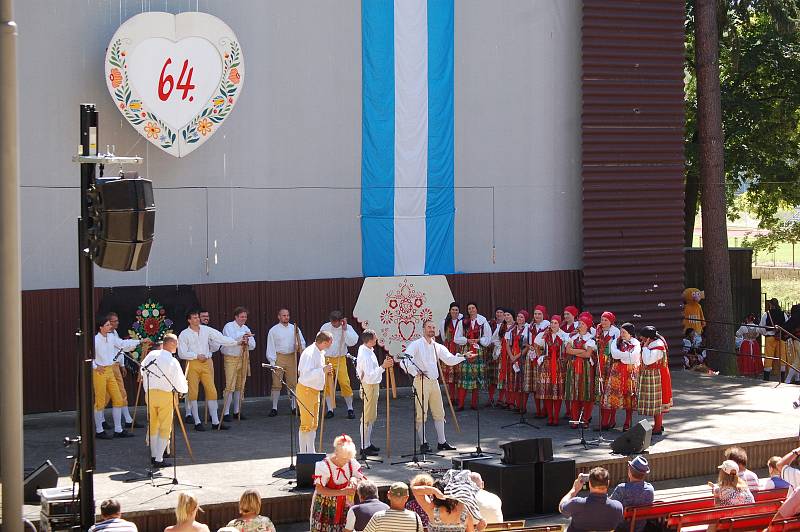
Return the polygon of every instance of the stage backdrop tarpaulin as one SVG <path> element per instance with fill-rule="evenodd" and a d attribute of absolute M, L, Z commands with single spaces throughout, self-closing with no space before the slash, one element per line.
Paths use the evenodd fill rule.
<path fill-rule="evenodd" d="M 376 331 L 379 344 L 394 356 L 404 351 L 408 344 L 422 336 L 422 325 L 424 320 L 431 319 L 438 325 L 447 313 L 453 296 L 445 276 L 398 276 L 396 277 L 373 277 L 365 279 L 353 312 L 354 317 L 361 323 L 364 329 L 372 329 Z"/>

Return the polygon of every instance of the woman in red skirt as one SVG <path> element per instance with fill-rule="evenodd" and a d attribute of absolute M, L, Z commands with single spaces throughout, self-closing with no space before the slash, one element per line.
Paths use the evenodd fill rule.
<path fill-rule="evenodd" d="M 529 348 L 527 341 L 528 333 L 528 325 L 529 313 L 522 309 L 516 316 L 516 320 L 506 333 L 507 372 L 506 376 L 507 396 L 511 409 L 520 412 L 524 412 L 526 407 L 522 400 L 524 396 L 523 391 L 524 370 L 523 366 L 527 361 L 527 355 Z"/>
<path fill-rule="evenodd" d="M 557 426 L 559 422 L 559 413 L 564 396 L 564 389 L 566 370 L 566 362 L 565 347 L 570 337 L 560 329 L 561 316 L 553 315 L 549 322 L 549 327 L 537 335 L 534 341 L 537 352 L 536 363 L 539 367 L 537 377 L 536 396 L 545 402 L 549 426 Z"/>
<path fill-rule="evenodd" d="M 632 421 L 632 415 L 637 406 L 636 399 L 637 394 L 638 370 L 641 360 L 641 346 L 639 340 L 635 338 L 636 334 L 634 324 L 626 323 L 620 327 L 620 336 L 609 344 L 609 348 L 612 361 L 608 375 L 606 387 L 604 391 L 601 406 L 614 412 L 613 422 L 617 409 L 625 408 L 626 416 L 623 428 L 623 432 L 630 428 Z M 612 427 L 606 426 L 606 430 Z"/>
<path fill-rule="evenodd" d="M 545 319 L 546 313 L 546 307 L 543 305 L 536 305 L 533 312 L 533 321 L 529 324 L 528 331 L 528 344 L 530 347 L 528 354 L 528 360 L 523 364 L 525 371 L 525 375 L 523 385 L 523 404 L 527 404 L 529 395 L 534 393 L 535 409 L 535 418 L 542 419 L 549 416 L 546 406 L 546 400 L 540 397 L 537 391 L 540 367 L 538 363 L 534 346 L 534 342 L 537 336 L 549 328 L 549 321 Z"/>
<path fill-rule="evenodd" d="M 443 345 L 448 348 L 451 354 L 458 354 L 460 349 L 454 340 L 455 336 L 455 332 L 463 316 L 460 312 L 460 308 L 458 302 L 452 302 L 447 315 L 441 324 L 440 333 Z M 448 388 L 451 397 L 456 397 L 456 384 L 458 381 L 458 365 L 452 366 L 442 364 L 442 380 Z"/>
<path fill-rule="evenodd" d="M 758 325 L 756 316 L 750 313 L 745 320 L 745 324 L 740 327 L 736 332 L 737 340 L 741 340 L 737 362 L 738 370 L 740 375 L 750 377 L 757 377 L 761 375 L 764 369 L 763 362 L 761 356 L 761 349 L 760 342 L 761 330 Z"/>

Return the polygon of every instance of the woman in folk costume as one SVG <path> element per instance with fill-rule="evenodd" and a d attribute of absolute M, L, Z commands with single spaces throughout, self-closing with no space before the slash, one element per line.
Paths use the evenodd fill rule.
<path fill-rule="evenodd" d="M 653 326 L 646 326 L 640 332 L 640 337 L 642 357 L 642 365 L 640 366 L 637 402 L 638 414 L 654 417 L 653 435 L 659 435 L 663 433 L 663 416 L 670 408 L 672 404 L 672 395 L 671 378 L 668 366 L 668 354 L 666 342 Z"/>
<path fill-rule="evenodd" d="M 503 314 L 499 318 L 499 324 L 494 331 L 492 340 L 497 356 L 497 388 L 499 391 L 499 400 L 496 406 L 499 408 L 512 408 L 512 402 L 508 394 L 508 385 L 507 381 L 508 373 L 508 355 L 506 334 L 510 328 L 514 326 L 514 316 L 513 311 L 501 308 L 497 312 Z"/>
<path fill-rule="evenodd" d="M 490 331 L 492 332 L 492 338 L 491 355 L 487 357 L 486 366 L 486 378 L 489 395 L 489 400 L 487 406 L 494 406 L 495 402 L 494 399 L 498 388 L 499 368 L 501 352 L 501 348 L 499 340 L 497 337 L 498 330 L 504 320 L 504 309 L 498 306 L 495 311 L 495 318 L 489 322 Z M 499 403 L 504 403 L 504 393 L 501 389 L 499 399 Z"/>
<path fill-rule="evenodd" d="M 630 323 L 624 323 L 620 328 L 618 337 L 612 341 L 608 345 L 611 362 L 601 403 L 601 409 L 606 409 L 610 411 L 609 417 L 602 427 L 605 431 L 615 427 L 616 409 L 624 408 L 626 413 L 623 431 L 627 431 L 631 425 L 633 412 L 637 405 L 636 400 L 637 392 L 638 372 L 641 359 L 641 345 L 637 339 L 634 325 Z"/>
<path fill-rule="evenodd" d="M 736 333 L 737 343 L 739 343 L 737 362 L 739 374 L 743 376 L 756 377 L 763 373 L 764 367 L 761 355 L 761 349 L 760 342 L 761 330 L 758 324 L 758 318 L 753 314 L 749 314 L 745 320 L 744 325 L 740 326 Z M 689 355 L 684 355 L 686 359 Z"/>
<path fill-rule="evenodd" d="M 578 318 L 579 313 L 579 309 L 572 305 L 571 305 L 564 308 L 563 313 L 563 320 L 561 326 L 561 330 L 570 335 L 576 331 L 577 327 L 576 319 Z"/>
<path fill-rule="evenodd" d="M 595 382 L 592 358 L 595 354 L 597 349 L 595 341 L 590 332 L 592 320 L 584 314 L 577 323 L 577 331 L 571 335 L 566 347 L 566 351 L 569 356 L 568 360 L 565 389 L 565 398 L 571 402 L 571 418 L 573 422 L 581 420 L 584 427 L 588 427 L 591 418 L 594 401 L 594 388 Z M 572 429 L 577 428 L 578 424 L 573 424 Z"/>
<path fill-rule="evenodd" d="M 440 334 L 443 345 L 449 350 L 451 354 L 458 354 L 459 350 L 459 346 L 454 342 L 455 333 L 459 323 L 463 316 L 460 312 L 460 308 L 458 302 L 451 302 L 448 314 L 444 319 L 440 327 Z M 456 385 L 458 381 L 458 369 L 459 365 L 451 366 L 445 364 L 442 367 L 442 381 L 448 387 L 451 397 L 456 397 Z"/>
<path fill-rule="evenodd" d="M 795 368 L 800 368 L 800 342 L 795 338 L 800 338 L 800 304 L 794 304 L 790 310 L 790 315 L 785 323 L 784 328 L 794 336 L 788 336 L 787 343 L 787 355 L 789 366 L 787 375 L 784 382 L 788 384 L 793 382 L 800 374 Z"/>
<path fill-rule="evenodd" d="M 606 430 L 616 426 L 616 410 L 604 405 L 603 397 L 607 385 L 611 366 L 612 358 L 610 354 L 610 344 L 616 340 L 620 335 L 620 331 L 614 324 L 616 317 L 611 311 L 606 311 L 601 314 L 600 323 L 596 329 L 594 335 L 597 346 L 597 358 L 595 391 L 597 396 L 596 398 L 597 402 L 600 406 L 601 420 L 601 429 Z"/>
<path fill-rule="evenodd" d="M 522 310 L 517 313 L 515 322 L 505 334 L 507 363 L 506 370 L 507 397 L 510 409 L 524 413 L 526 406 L 523 402 L 524 365 L 528 362 L 527 354 L 529 349 L 528 339 L 528 326 L 529 312 Z"/>
<path fill-rule="evenodd" d="M 356 449 L 353 440 L 348 436 L 343 434 L 334 439 L 334 452 L 330 455 L 315 465 L 315 472 L 313 477 L 315 488 L 311 507 L 310 524 L 310 532 L 340 532 L 344 530 L 349 507 L 352 506 L 358 483 L 365 478 L 362 472 L 360 463 L 355 459 Z"/>
<path fill-rule="evenodd" d="M 537 335 L 534 341 L 538 355 L 535 362 L 538 367 L 536 389 L 536 398 L 544 401 L 547 413 L 549 426 L 557 426 L 559 422 L 559 413 L 564 395 L 564 390 L 566 374 L 566 359 L 565 348 L 570 336 L 560 329 L 560 323 L 562 319 L 559 315 L 553 315 L 549 322 L 549 326 Z"/>
<path fill-rule="evenodd" d="M 460 366 L 458 385 L 458 411 L 463 410 L 467 391 L 472 391 L 471 408 L 475 410 L 478 406 L 478 392 L 485 387 L 485 361 L 487 349 L 491 344 L 491 334 L 487 320 L 479 314 L 475 303 L 468 303 L 467 308 L 468 315 L 462 319 L 456 331 L 455 342 L 462 347 L 462 354 L 466 359 Z"/>
<path fill-rule="evenodd" d="M 549 326 L 549 321 L 545 319 L 546 309 L 543 305 L 536 305 L 533 312 L 533 319 L 528 328 L 528 345 L 531 347 L 528 353 L 528 360 L 524 363 L 525 375 L 523 383 L 523 404 L 527 405 L 529 394 L 534 393 L 535 411 L 535 418 L 542 419 L 549 416 L 544 399 L 541 398 L 537 392 L 540 367 L 537 360 L 536 351 L 534 347 L 534 342 L 537 336 L 546 330 Z"/>

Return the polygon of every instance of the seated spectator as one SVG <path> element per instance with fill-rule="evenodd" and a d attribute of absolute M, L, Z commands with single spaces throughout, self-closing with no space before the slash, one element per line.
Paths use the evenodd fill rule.
<path fill-rule="evenodd" d="M 115 499 L 107 499 L 102 502 L 100 508 L 102 521 L 89 528 L 89 532 L 109 531 L 118 532 L 139 532 L 135 524 L 121 518 L 121 507 L 119 501 Z"/>
<path fill-rule="evenodd" d="M 428 516 L 424 509 L 420 506 L 415 497 L 410 497 L 405 505 L 406 509 L 414 511 L 420 518 L 425 532 L 428 532 Z M 415 486 L 433 486 L 434 480 L 430 475 L 422 473 L 415 476 L 410 483 L 412 492 Z"/>
<path fill-rule="evenodd" d="M 588 478 L 589 494 L 585 497 L 577 497 L 578 492 L 583 488 L 584 480 L 579 473 L 570 491 L 565 494 L 559 504 L 559 511 L 564 515 L 572 518 L 567 532 L 578 532 L 596 530 L 614 530 L 623 520 L 623 508 L 620 502 L 608 498 L 609 476 L 608 471 L 601 467 L 595 467 L 590 471 Z"/>
<path fill-rule="evenodd" d="M 788 482 L 792 488 L 796 490 L 800 484 L 800 469 L 793 467 L 790 465 L 800 454 L 800 447 L 798 447 L 789 452 L 788 454 L 784 455 L 776 465 L 776 470 L 780 472 L 781 478 Z"/>
<path fill-rule="evenodd" d="M 767 463 L 769 475 L 769 478 L 765 479 L 762 484 L 761 489 L 765 490 L 778 489 L 778 488 L 785 489 L 790 487 L 789 483 L 781 477 L 781 473 L 777 466 L 777 464 L 781 461 L 781 457 L 774 456 L 769 459 Z"/>
<path fill-rule="evenodd" d="M 409 488 L 405 483 L 397 482 L 392 484 L 387 494 L 389 502 L 389 508 L 384 510 L 380 510 L 374 514 L 366 525 L 365 532 L 419 532 L 422 528 L 422 522 L 419 516 L 415 512 L 405 509 L 406 503 L 409 498 Z"/>
<path fill-rule="evenodd" d="M 359 532 L 363 531 L 373 515 L 379 511 L 387 510 L 390 507 L 378 499 L 378 488 L 371 480 L 363 480 L 358 486 L 357 491 L 360 503 L 350 507 L 346 517 L 345 532 Z"/>
<path fill-rule="evenodd" d="M 787 498 L 780 507 L 772 520 L 780 519 L 784 519 L 800 515 L 800 490 L 794 490 Z"/>
<path fill-rule="evenodd" d="M 452 497 L 446 497 L 442 491 L 443 486 L 437 482 L 433 486 L 419 485 L 412 488 L 412 492 L 416 500 L 428 516 L 429 522 L 428 528 L 429 532 L 474 532 L 475 526 L 472 515 L 465 504 Z"/>
<path fill-rule="evenodd" d="M 754 498 L 745 481 L 739 475 L 739 471 L 737 463 L 732 460 L 726 460 L 717 468 L 719 469 L 718 484 L 709 483 L 714 497 L 716 506 L 731 506 L 754 503 Z"/>
<path fill-rule="evenodd" d="M 504 522 L 502 510 L 502 500 L 495 494 L 485 490 L 485 486 L 480 473 L 474 472 L 470 472 L 470 479 L 480 488 L 476 495 L 476 499 L 481 515 L 487 524 L 496 523 Z"/>
<path fill-rule="evenodd" d="M 248 489 L 241 495 L 239 503 L 239 509 L 240 517 L 230 521 L 226 526 L 241 532 L 276 532 L 274 525 L 268 517 L 260 515 L 262 499 L 259 492 L 253 489 Z"/>
<path fill-rule="evenodd" d="M 609 498 L 620 502 L 624 509 L 630 507 L 647 505 L 652 504 L 654 497 L 654 488 L 650 483 L 645 481 L 646 476 L 650 473 L 649 462 L 642 456 L 638 456 L 628 462 L 628 482 L 617 485 Z M 639 520 L 636 524 L 635 528 L 636 532 L 641 532 L 644 528 L 646 524 L 646 520 Z M 629 521 L 625 521 L 625 530 L 631 529 Z"/>
<path fill-rule="evenodd" d="M 746 451 L 742 448 L 737 446 L 733 446 L 725 450 L 724 455 L 725 460 L 731 460 L 737 464 L 738 468 L 738 476 L 745 481 L 750 491 L 757 491 L 760 487 L 758 476 L 747 468 L 747 463 L 748 459 Z"/>
<path fill-rule="evenodd" d="M 177 504 L 175 510 L 177 524 L 166 528 L 164 532 L 210 532 L 209 528 L 205 524 L 199 523 L 195 520 L 198 511 L 202 511 L 196 498 L 190 492 L 181 492 L 178 496 Z"/>

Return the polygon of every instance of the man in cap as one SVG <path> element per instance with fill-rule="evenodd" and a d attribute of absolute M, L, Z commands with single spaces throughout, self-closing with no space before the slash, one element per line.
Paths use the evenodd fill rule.
<path fill-rule="evenodd" d="M 404 482 L 394 482 L 387 493 L 390 509 L 376 512 L 367 524 L 364 532 L 421 532 L 423 529 L 421 521 L 419 517 L 414 511 L 404 509 L 409 496 L 409 488 Z"/>
<path fill-rule="evenodd" d="M 374 514 L 380 511 L 384 511 L 390 508 L 390 507 L 378 499 L 378 489 L 374 482 L 367 479 L 360 482 L 357 488 L 360 503 L 350 507 L 347 513 L 346 522 L 344 532 L 362 532 Z"/>
<path fill-rule="evenodd" d="M 651 483 L 645 481 L 646 476 L 650 473 L 649 463 L 645 457 L 637 455 L 634 459 L 628 462 L 628 482 L 618 484 L 610 496 L 611 499 L 619 501 L 625 508 L 652 504 L 654 497 L 654 489 Z M 646 526 L 646 520 L 641 520 L 636 523 L 635 528 L 636 532 L 640 532 Z M 625 527 L 626 530 L 630 529 L 630 523 L 626 520 Z"/>

